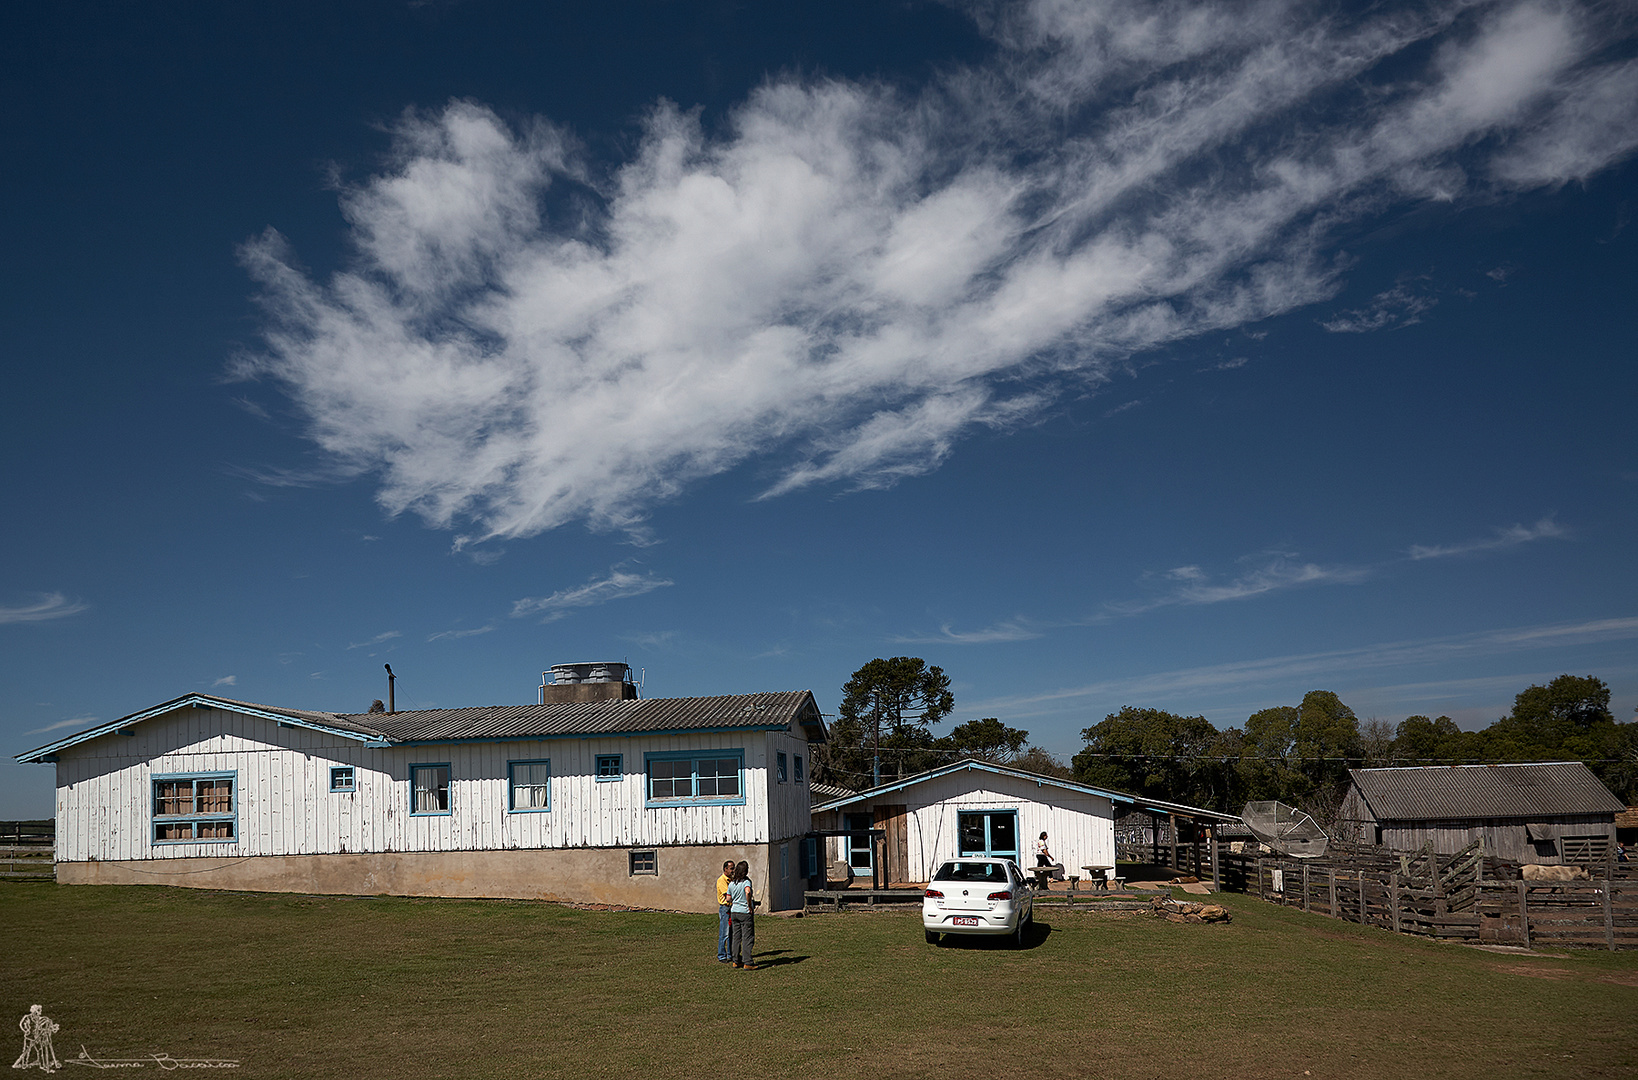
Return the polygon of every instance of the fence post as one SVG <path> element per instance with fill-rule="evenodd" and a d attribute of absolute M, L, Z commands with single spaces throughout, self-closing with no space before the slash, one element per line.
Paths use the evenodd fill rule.
<path fill-rule="evenodd" d="M 1329 883 L 1329 894 L 1330 916 L 1333 918 L 1339 918 L 1338 900 L 1336 880 L 1336 870 L 1333 868 L 1328 871 Z"/>
<path fill-rule="evenodd" d="M 1309 866 L 1305 861 L 1302 865 L 1301 881 L 1303 910 L 1306 913 L 1311 911 L 1309 891 Z"/>
<path fill-rule="evenodd" d="M 1362 869 L 1358 875 L 1359 881 L 1358 885 L 1359 889 L 1359 921 L 1361 925 L 1365 925 L 1367 921 L 1367 904 L 1365 890 L 1365 875 Z"/>
<path fill-rule="evenodd" d="M 1401 921 L 1399 899 L 1399 873 L 1393 872 L 1390 879 L 1390 900 L 1392 912 L 1392 928 L 1396 933 L 1401 932 Z"/>
<path fill-rule="evenodd" d="M 1523 939 L 1523 946 L 1528 950 L 1531 946 L 1527 900 L 1527 883 L 1522 879 L 1518 882 L 1519 910 L 1520 923 Z"/>
<path fill-rule="evenodd" d="M 1603 905 L 1604 927 L 1607 947 L 1612 953 L 1616 949 L 1614 928 L 1612 895 L 1613 887 L 1613 876 L 1607 872 L 1603 887 Z"/>

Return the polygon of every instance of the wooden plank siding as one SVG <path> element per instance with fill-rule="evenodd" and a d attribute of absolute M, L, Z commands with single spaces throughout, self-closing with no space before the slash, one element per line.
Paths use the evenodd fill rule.
<path fill-rule="evenodd" d="M 1030 780 L 975 770 L 960 770 L 841 808 L 841 813 L 871 813 L 875 804 L 904 808 L 902 856 L 906 881 L 926 882 L 940 862 L 958 855 L 957 822 L 961 812 L 986 810 L 1017 811 L 1020 865 L 1033 865 L 1032 844 L 1042 830 L 1047 832 L 1052 853 L 1068 874 L 1081 874 L 1082 865 L 1115 865 L 1112 803 L 1106 797 L 1054 787 L 1043 787 Z M 832 842 L 830 858 L 843 858 L 840 840 Z"/>
<path fill-rule="evenodd" d="M 108 735 L 61 752 L 57 767 L 57 858 L 66 861 L 348 853 L 765 843 L 802 835 L 809 827 L 809 792 L 793 778 L 795 756 L 812 772 L 808 740 L 786 730 L 522 740 L 376 748 L 342 737 L 227 710 L 186 708 L 142 722 L 131 735 Z M 152 839 L 152 778 L 161 774 L 234 773 L 238 836 L 232 843 L 155 844 Z M 645 755 L 653 752 L 742 751 L 744 805 L 645 807 Z M 508 813 L 508 762 L 550 760 L 550 810 Z M 451 814 L 417 815 L 410 812 L 410 765 L 449 762 Z M 620 754 L 624 776 L 611 782 L 595 779 L 595 759 L 600 754 Z M 353 767 L 355 791 L 330 792 L 331 767 Z M 784 751 L 791 768 L 783 785 L 773 776 L 774 753 Z"/>

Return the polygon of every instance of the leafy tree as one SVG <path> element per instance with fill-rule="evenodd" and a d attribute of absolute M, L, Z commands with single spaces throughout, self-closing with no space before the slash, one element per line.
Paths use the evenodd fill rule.
<path fill-rule="evenodd" d="M 997 717 L 969 721 L 956 726 L 942 743 L 947 742 L 954 753 L 1003 764 L 1013 762 L 1021 753 L 1028 740 L 1028 731 L 1005 726 Z"/>
<path fill-rule="evenodd" d="M 1162 710 L 1127 705 L 1081 733 L 1087 746 L 1072 759 L 1075 776 L 1083 782 L 1141 795 L 1210 806 L 1226 797 L 1223 770 L 1218 761 L 1220 732 L 1202 716 L 1185 717 Z"/>
<path fill-rule="evenodd" d="M 1396 727 L 1392 748 L 1392 759 L 1398 764 L 1413 765 L 1463 761 L 1477 755 L 1477 749 L 1468 733 L 1462 732 L 1451 718 L 1442 715 L 1431 720 L 1425 715 L 1410 716 Z"/>
<path fill-rule="evenodd" d="M 816 779 L 860 789 L 875 783 L 874 760 L 879 752 L 881 764 L 881 783 L 923 771 L 942 761 L 930 728 L 950 713 L 955 705 L 947 677 L 940 667 L 927 665 L 923 658 L 897 657 L 889 659 L 876 658 L 857 670 L 843 687 L 843 699 L 825 752 L 816 763 Z"/>
<path fill-rule="evenodd" d="M 1012 765 L 1025 771 L 1066 780 L 1075 778 L 1072 769 L 1065 765 L 1051 753 L 1039 747 L 1030 746 L 1011 762 Z"/>
<path fill-rule="evenodd" d="M 1608 686 L 1599 679 L 1565 674 L 1554 679 L 1545 686 L 1533 685 L 1517 694 L 1512 712 L 1485 730 L 1490 752 L 1510 760 L 1525 760 L 1559 756 L 1586 758 L 1596 756 L 1616 722 L 1609 709 L 1610 693 Z"/>

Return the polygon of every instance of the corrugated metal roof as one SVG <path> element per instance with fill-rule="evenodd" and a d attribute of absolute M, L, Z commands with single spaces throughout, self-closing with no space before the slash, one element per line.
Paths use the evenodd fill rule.
<path fill-rule="evenodd" d="M 416 710 L 398 712 L 345 714 L 271 706 L 196 693 L 79 732 L 16 757 L 19 762 L 46 761 L 56 752 L 184 707 L 220 708 L 333 731 L 351 737 L 392 743 L 565 737 L 784 727 L 794 723 L 806 729 L 811 742 L 824 742 L 828 735 L 810 691 L 786 691 L 726 696 Z"/>
<path fill-rule="evenodd" d="M 1377 820 L 1461 820 L 1479 818 L 1534 818 L 1563 815 L 1617 813 L 1625 808 L 1582 762 L 1556 762 L 1524 764 L 1409 767 L 1350 770 L 1353 781 Z"/>
<path fill-rule="evenodd" d="M 708 697 L 559 703 L 545 705 L 501 706 L 401 711 L 393 714 L 350 714 L 337 716 L 337 720 L 367 726 L 393 743 L 432 741 L 589 736 L 722 729 L 777 727 L 819 724 L 819 715 L 808 690 Z"/>
<path fill-rule="evenodd" d="M 1239 822 L 1240 818 L 1235 815 L 1173 802 L 1142 797 L 970 758 L 964 759 L 900 780 L 817 804 L 812 808 L 816 813 L 840 808 L 853 803 L 865 801 L 962 771 L 978 771 L 1008 776 L 1046 786 L 1089 793 L 1109 798 L 1113 802 L 1130 804 L 1140 810 L 1165 812 L 1187 818 L 1215 822 Z"/>

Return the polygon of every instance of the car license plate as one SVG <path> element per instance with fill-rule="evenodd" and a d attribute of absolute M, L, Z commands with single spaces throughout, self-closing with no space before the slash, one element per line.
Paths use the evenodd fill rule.
<path fill-rule="evenodd" d="M 977 917 L 956 916 L 952 918 L 952 924 L 956 926 L 978 926 L 980 921 Z"/>

